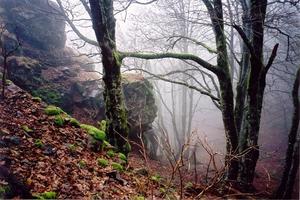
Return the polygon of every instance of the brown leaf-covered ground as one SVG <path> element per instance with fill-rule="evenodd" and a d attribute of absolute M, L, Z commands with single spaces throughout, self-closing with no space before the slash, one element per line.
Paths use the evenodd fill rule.
<path fill-rule="evenodd" d="M 86 132 L 80 128 L 76 128 L 68 124 L 60 127 L 54 124 L 54 117 L 48 116 L 43 112 L 47 105 L 42 102 L 34 101 L 31 96 L 14 85 L 10 85 L 6 94 L 6 99 L 0 101 L 0 121 L 1 143 L 0 154 L 3 159 L 4 156 L 10 159 L 9 170 L 21 181 L 30 188 L 32 194 L 41 193 L 48 191 L 54 191 L 58 194 L 58 198 L 87 199 L 95 198 L 110 199 L 134 199 L 139 196 L 150 197 L 157 199 L 161 198 L 160 187 L 156 182 L 150 180 L 149 176 L 145 176 L 135 173 L 136 169 L 130 166 L 139 167 L 129 162 L 125 172 L 121 172 L 120 180 L 108 177 L 108 174 L 113 171 L 112 166 L 100 167 L 97 163 L 97 159 L 102 158 L 107 159 L 111 163 L 113 159 L 109 159 L 104 151 L 99 153 L 92 152 L 88 147 L 88 136 Z M 0 180 L 1 188 L 7 184 L 5 180 Z M 24 131 L 26 125 L 31 131 Z M 42 146 L 37 145 L 37 141 L 42 142 Z M 114 161 L 118 162 L 118 159 L 114 157 Z M 6 163 L 2 162 L 0 164 L 4 165 Z"/>
<path fill-rule="evenodd" d="M 57 193 L 57 198 L 62 199 L 125 199 L 142 200 L 143 198 L 150 199 L 178 199 L 180 196 L 180 192 L 184 192 L 183 199 L 196 199 L 197 197 L 205 187 L 194 184 L 180 191 L 180 183 L 177 176 L 170 186 L 166 181 L 172 172 L 171 168 L 156 161 L 148 160 L 148 164 L 146 165 L 143 157 L 134 152 L 129 155 L 129 162 L 125 167 L 125 171 L 119 173 L 115 173 L 111 166 L 111 162 L 120 162 L 119 157 L 110 158 L 106 155 L 106 151 L 98 152 L 93 152 L 89 147 L 89 136 L 83 129 L 75 127 L 68 123 L 66 123 L 61 127 L 54 124 L 54 117 L 46 115 L 44 111 L 47 105 L 43 102 L 39 102 L 30 95 L 13 84 L 7 87 L 6 100 L 0 99 L 0 170 L 7 169 L 12 176 L 17 178 L 20 183 L 34 195 L 45 192 L 53 191 Z M 212 188 L 206 192 L 200 199 L 220 199 L 225 197 L 236 198 L 268 198 L 275 185 L 274 179 L 266 178 L 262 177 L 268 173 L 262 173 L 260 179 L 256 178 L 255 185 L 261 191 L 254 195 L 243 195 L 242 197 L 238 191 L 234 194 L 217 197 L 218 193 Z M 0 199 L 1 197 L 1 190 L 7 186 L 11 180 L 7 180 L 7 174 L 0 171 Z M 189 173 L 182 167 L 183 179 L 185 179 L 184 186 L 194 179 L 194 174 Z M 109 161 L 109 165 L 105 167 L 98 166 L 97 158 L 103 158 Z M 163 178 L 158 181 L 152 180 L 153 176 L 159 173 Z M 205 176 L 199 172 L 198 183 Z M 20 196 L 17 192 L 13 197 L 20 198 Z M 138 169 L 146 169 L 146 173 Z M 263 167 L 268 167 L 264 163 Z M 235 190 L 230 191 L 235 193 Z M 269 192 L 266 193 L 267 188 Z"/>

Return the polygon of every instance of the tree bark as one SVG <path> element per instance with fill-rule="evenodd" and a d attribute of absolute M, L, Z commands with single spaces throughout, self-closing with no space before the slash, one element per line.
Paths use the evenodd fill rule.
<path fill-rule="evenodd" d="M 299 93 L 300 71 L 300 66 L 297 71 L 296 78 L 293 87 L 292 93 L 294 109 L 292 121 L 292 125 L 289 133 L 288 146 L 286 153 L 285 164 L 280 184 L 275 194 L 275 198 L 282 199 L 287 199 L 291 198 L 291 194 L 293 190 L 295 180 L 297 176 L 297 172 L 299 167 L 299 140 L 297 143 L 297 138 L 299 125 L 300 115 L 300 104 Z"/>
<path fill-rule="evenodd" d="M 247 88 L 246 107 L 245 116 L 243 124 L 242 131 L 240 137 L 240 153 L 243 153 L 240 163 L 239 181 L 242 186 L 242 189 L 251 190 L 257 161 L 259 157 L 258 135 L 259 135 L 260 122 L 263 98 L 263 95 L 265 87 L 265 75 L 267 72 L 263 64 L 263 52 L 264 30 L 264 24 L 265 16 L 266 12 L 267 0 L 251 0 L 250 5 L 251 27 L 251 32 L 252 37 L 247 39 L 249 40 L 244 42 L 248 47 L 251 53 L 250 60 L 250 66 L 249 79 Z"/>
<path fill-rule="evenodd" d="M 104 71 L 103 80 L 105 84 L 104 96 L 105 104 L 105 109 L 107 121 L 107 130 L 106 130 L 110 143 L 115 146 L 121 151 L 127 154 L 129 150 L 129 146 L 127 142 L 128 132 L 127 114 L 125 107 L 124 100 L 121 83 L 121 59 L 116 49 L 115 36 L 115 19 L 113 13 L 113 0 L 89 0 L 91 9 L 92 20 L 93 26 L 99 46 L 101 50 L 102 58 L 102 62 Z"/>

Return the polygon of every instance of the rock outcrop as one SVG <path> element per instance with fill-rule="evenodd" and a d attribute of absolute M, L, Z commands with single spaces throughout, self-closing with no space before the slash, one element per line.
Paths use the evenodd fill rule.
<path fill-rule="evenodd" d="M 45 101 L 50 104 L 54 104 L 62 107 L 65 111 L 84 122 L 94 123 L 105 118 L 104 114 L 103 87 L 101 77 L 98 73 L 94 71 L 94 66 L 86 56 L 83 56 L 74 50 L 66 46 L 65 22 L 57 11 L 57 5 L 51 1 L 45 0 L 1 0 L 0 3 L 1 22 L 5 24 L 10 35 L 6 41 L 8 43 L 12 43 L 18 39 L 21 45 L 13 56 L 10 56 L 8 60 L 9 68 L 9 78 L 17 85 L 23 89 L 29 91 L 32 95 L 41 97 Z M 124 93 L 128 110 L 132 137 L 139 131 L 141 126 L 143 131 L 151 129 L 151 125 L 155 118 L 157 110 L 152 92 L 153 89 L 149 81 L 140 76 L 130 75 L 124 75 Z"/>

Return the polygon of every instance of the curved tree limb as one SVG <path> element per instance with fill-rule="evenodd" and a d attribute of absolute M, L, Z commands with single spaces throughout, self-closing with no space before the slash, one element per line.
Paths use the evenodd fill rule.
<path fill-rule="evenodd" d="M 167 53 L 169 52 L 163 53 L 149 53 L 129 52 L 119 52 L 121 60 L 128 57 L 135 58 L 145 59 L 147 60 L 154 59 L 158 59 L 173 58 L 183 60 L 189 60 L 193 61 L 197 63 L 206 69 L 216 74 L 220 74 L 220 70 L 215 66 L 202 59 L 199 57 L 192 54 L 186 53 Z"/>

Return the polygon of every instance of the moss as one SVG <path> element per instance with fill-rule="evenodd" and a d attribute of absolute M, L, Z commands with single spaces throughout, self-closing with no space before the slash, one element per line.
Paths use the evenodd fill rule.
<path fill-rule="evenodd" d="M 143 196 L 135 196 L 131 199 L 134 200 L 145 200 L 145 197 Z"/>
<path fill-rule="evenodd" d="M 98 165 L 103 167 L 107 167 L 109 163 L 108 160 L 100 158 L 98 159 L 97 160 Z"/>
<path fill-rule="evenodd" d="M 76 152 L 77 147 L 76 146 L 75 144 L 69 144 L 68 147 L 69 151 L 72 153 Z"/>
<path fill-rule="evenodd" d="M 13 82 L 11 80 L 7 79 L 5 81 L 5 85 L 8 86 L 12 84 Z"/>
<path fill-rule="evenodd" d="M 192 188 L 193 187 L 193 183 L 191 182 L 187 182 L 184 187 L 184 188 L 188 189 L 186 188 Z"/>
<path fill-rule="evenodd" d="M 115 152 L 113 150 L 109 150 L 108 152 L 107 150 L 107 156 L 111 158 L 115 156 Z"/>
<path fill-rule="evenodd" d="M 154 175 L 150 177 L 150 181 L 151 180 L 155 182 L 160 182 L 161 178 L 161 176 L 159 175 Z"/>
<path fill-rule="evenodd" d="M 132 149 L 130 143 L 128 142 L 127 141 L 123 147 L 123 153 L 124 151 L 127 155 L 130 151 L 131 152 Z"/>
<path fill-rule="evenodd" d="M 86 162 L 84 160 L 80 160 L 78 163 L 79 167 L 81 168 L 85 168 L 86 166 Z"/>
<path fill-rule="evenodd" d="M 57 197 L 57 193 L 53 191 L 48 191 L 50 192 L 46 192 L 34 195 L 37 199 L 56 199 Z"/>
<path fill-rule="evenodd" d="M 0 186 L 0 198 L 3 198 L 5 194 L 9 192 L 10 190 L 9 186 Z"/>
<path fill-rule="evenodd" d="M 113 149 L 116 148 L 112 146 L 108 141 L 104 140 L 102 144 L 102 150 L 106 150 Z"/>
<path fill-rule="evenodd" d="M 98 122 L 99 128 L 101 130 L 105 132 L 106 130 L 107 124 L 106 120 L 101 120 L 101 122 Z"/>
<path fill-rule="evenodd" d="M 117 65 L 120 67 L 122 64 L 122 58 L 119 52 L 115 51 L 113 51 L 113 56 L 115 60 Z"/>
<path fill-rule="evenodd" d="M 42 102 L 42 99 L 39 97 L 32 97 L 31 99 L 35 102 Z"/>
<path fill-rule="evenodd" d="M 48 115 L 58 115 L 64 112 L 63 111 L 61 108 L 51 105 L 50 105 L 45 109 L 45 113 Z"/>
<path fill-rule="evenodd" d="M 42 89 L 39 89 L 32 91 L 32 95 L 35 96 L 42 98 L 43 100 L 49 104 L 51 104 L 60 105 L 62 101 L 62 97 L 60 93 L 58 91 L 46 88 Z"/>
<path fill-rule="evenodd" d="M 119 171 L 120 172 L 124 171 L 124 169 L 122 165 L 118 163 L 114 162 L 113 161 L 111 165 L 113 169 Z"/>
<path fill-rule="evenodd" d="M 26 133 L 30 133 L 34 131 L 31 129 L 26 125 L 22 125 L 21 127 Z"/>
<path fill-rule="evenodd" d="M 65 120 L 61 115 L 57 115 L 56 117 L 55 115 L 54 124 L 61 127 L 64 125 L 65 121 Z"/>
<path fill-rule="evenodd" d="M 36 139 L 34 143 L 35 146 L 39 148 L 43 147 L 44 146 L 43 142 L 39 139 Z"/>
<path fill-rule="evenodd" d="M 79 128 L 80 126 L 80 122 L 74 118 L 70 118 L 70 119 L 69 123 L 73 126 Z"/>
<path fill-rule="evenodd" d="M 125 154 L 121 153 L 118 154 L 119 159 L 121 159 L 123 161 L 127 162 L 127 158 Z"/>
<path fill-rule="evenodd" d="M 80 127 L 84 129 L 88 132 L 88 134 L 92 135 L 96 140 L 99 140 L 104 141 L 106 137 L 106 136 L 105 132 L 100 130 L 93 126 L 85 124 L 81 124 Z"/>

